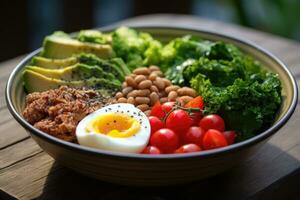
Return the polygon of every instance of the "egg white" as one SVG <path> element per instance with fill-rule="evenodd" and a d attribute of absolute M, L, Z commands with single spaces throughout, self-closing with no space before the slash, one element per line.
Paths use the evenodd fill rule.
<path fill-rule="evenodd" d="M 87 116 L 82 120 L 81 120 L 76 129 L 76 136 L 78 141 L 80 145 L 82 145 L 99 149 L 114 151 L 118 152 L 137 153 L 141 152 L 147 145 L 149 141 L 150 135 L 150 124 L 148 119 L 146 115 L 142 111 L 135 107 L 131 104 L 123 103 L 119 103 L 117 104 L 113 104 L 102 108 L 92 113 Z M 134 117 L 137 121 L 141 121 L 140 130 L 134 135 L 129 137 L 123 138 L 119 138 L 108 136 L 104 134 L 93 132 L 89 132 L 85 129 L 91 121 L 97 117 L 104 114 L 108 114 L 109 113 L 120 113 L 127 114 Z"/>

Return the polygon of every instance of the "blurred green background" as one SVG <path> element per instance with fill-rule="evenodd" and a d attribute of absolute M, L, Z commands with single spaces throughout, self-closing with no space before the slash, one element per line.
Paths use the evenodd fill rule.
<path fill-rule="evenodd" d="M 174 0 L 170 1 L 164 0 L 81 0 L 13 0 L 7 1 L 5 0 L 0 2 L 0 36 L 3 40 L 1 47 L 0 61 L 34 50 L 40 46 L 44 36 L 49 34 L 56 30 L 62 30 L 68 32 L 95 27 L 104 26 L 127 18 L 145 14 L 162 13 L 168 13 L 189 14 L 213 19 L 230 23 L 234 23 L 268 32 L 300 41 L 300 0 L 199 0 Z"/>

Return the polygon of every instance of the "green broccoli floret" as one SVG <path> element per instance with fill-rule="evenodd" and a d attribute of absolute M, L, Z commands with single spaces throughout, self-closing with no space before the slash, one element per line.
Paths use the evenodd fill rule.
<path fill-rule="evenodd" d="M 121 27 L 116 30 L 112 35 L 112 45 L 117 57 L 121 57 L 132 71 L 134 69 L 137 67 L 153 64 L 158 64 L 160 60 L 160 51 L 162 47 L 161 43 L 158 41 L 153 39 L 151 35 L 147 33 L 139 32 L 135 30 L 125 27 Z"/>
<path fill-rule="evenodd" d="M 95 30 L 84 30 L 80 31 L 76 38 L 80 41 L 83 42 L 87 42 L 101 44 L 107 44 L 111 42 L 111 36 L 108 34 L 104 34 L 99 31 Z"/>

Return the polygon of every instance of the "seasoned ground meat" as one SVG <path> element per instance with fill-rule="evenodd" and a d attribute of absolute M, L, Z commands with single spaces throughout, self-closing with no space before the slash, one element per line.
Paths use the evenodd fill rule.
<path fill-rule="evenodd" d="M 106 103 L 110 100 L 107 98 L 103 98 L 100 94 L 93 90 L 81 88 L 81 89 L 70 88 L 66 86 L 61 86 L 60 88 L 43 92 L 37 92 L 27 95 L 26 100 L 26 106 L 23 112 L 24 118 L 35 127 L 49 134 L 61 139 L 72 142 L 76 142 L 75 130 L 78 123 L 87 115 L 103 106 Z"/>

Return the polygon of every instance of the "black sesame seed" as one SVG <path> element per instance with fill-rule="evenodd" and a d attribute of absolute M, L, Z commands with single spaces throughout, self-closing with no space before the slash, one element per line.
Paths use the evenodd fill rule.
<path fill-rule="evenodd" d="M 117 106 L 120 108 L 120 105 Z"/>

